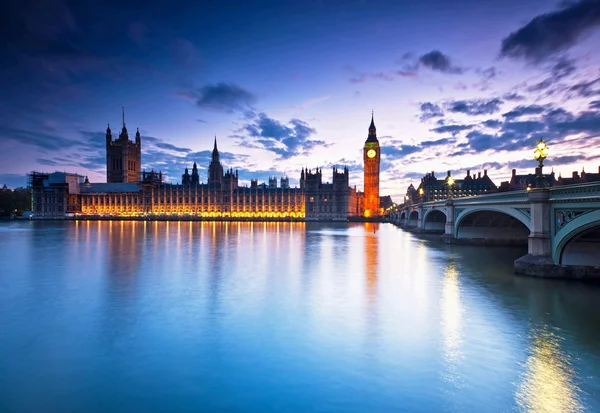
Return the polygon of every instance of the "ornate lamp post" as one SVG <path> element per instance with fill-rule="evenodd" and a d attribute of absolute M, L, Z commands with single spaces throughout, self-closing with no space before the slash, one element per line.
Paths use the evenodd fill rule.
<path fill-rule="evenodd" d="M 541 138 L 539 142 L 538 142 L 534 151 L 534 159 L 540 163 L 536 169 L 536 187 L 541 188 L 546 186 L 545 178 L 543 175 L 542 170 L 543 166 L 543 162 L 547 157 L 549 150 L 545 142 Z"/>
<path fill-rule="evenodd" d="M 534 159 L 538 161 L 540 170 L 544 166 L 542 162 L 546 159 L 549 150 L 545 142 L 544 142 L 541 138 L 539 142 L 538 142 L 534 151 Z"/>

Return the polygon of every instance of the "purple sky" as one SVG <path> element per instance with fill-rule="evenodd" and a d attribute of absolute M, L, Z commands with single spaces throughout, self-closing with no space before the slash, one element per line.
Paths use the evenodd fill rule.
<path fill-rule="evenodd" d="M 362 149 L 373 109 L 382 151 L 382 192 L 400 200 L 408 185 L 432 169 L 442 175 L 449 169 L 462 178 L 467 168 L 475 172 L 486 169 L 497 184 L 509 177 L 511 168 L 533 173 L 532 150 L 541 136 L 551 148 L 546 165 L 567 176 L 574 170 L 597 171 L 600 160 L 600 1 L 482 0 L 365 1 L 325 0 L 235 2 L 121 1 L 12 1 L 0 20 L 2 62 L 0 66 L 0 185 L 23 186 L 28 170 L 67 171 L 88 175 L 91 181 L 105 181 L 104 132 L 108 122 L 115 133 L 121 124 L 121 106 L 125 106 L 126 122 L 130 132 L 141 129 L 143 168 L 165 171 L 171 182 L 180 181 L 183 169 L 196 161 L 201 168 L 207 168 L 215 134 L 225 168 L 239 168 L 242 182 L 287 174 L 295 186 L 302 166 L 324 168 L 324 176 L 330 180 L 331 165 L 350 166 L 352 184 L 362 190 Z"/>

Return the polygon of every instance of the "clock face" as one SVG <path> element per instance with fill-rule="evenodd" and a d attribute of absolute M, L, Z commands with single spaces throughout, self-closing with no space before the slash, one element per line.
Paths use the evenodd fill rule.
<path fill-rule="evenodd" d="M 373 149 L 369 149 L 367 152 L 367 157 L 372 158 L 374 158 L 376 155 L 376 151 Z"/>

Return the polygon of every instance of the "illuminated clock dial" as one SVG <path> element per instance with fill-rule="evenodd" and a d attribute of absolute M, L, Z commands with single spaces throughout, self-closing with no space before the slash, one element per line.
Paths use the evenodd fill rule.
<path fill-rule="evenodd" d="M 367 152 L 367 157 L 372 158 L 374 158 L 376 155 L 376 151 L 373 149 L 369 149 Z"/>

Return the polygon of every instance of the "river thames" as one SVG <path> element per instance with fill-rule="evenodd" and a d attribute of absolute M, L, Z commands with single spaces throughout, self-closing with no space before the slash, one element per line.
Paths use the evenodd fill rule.
<path fill-rule="evenodd" d="M 581 283 L 514 277 L 512 261 L 527 252 L 521 248 L 446 246 L 432 237 L 420 238 L 388 224 L 350 224 L 166 222 L 0 222 L 0 412 L 434 412 L 600 412 L 600 288 Z"/>

